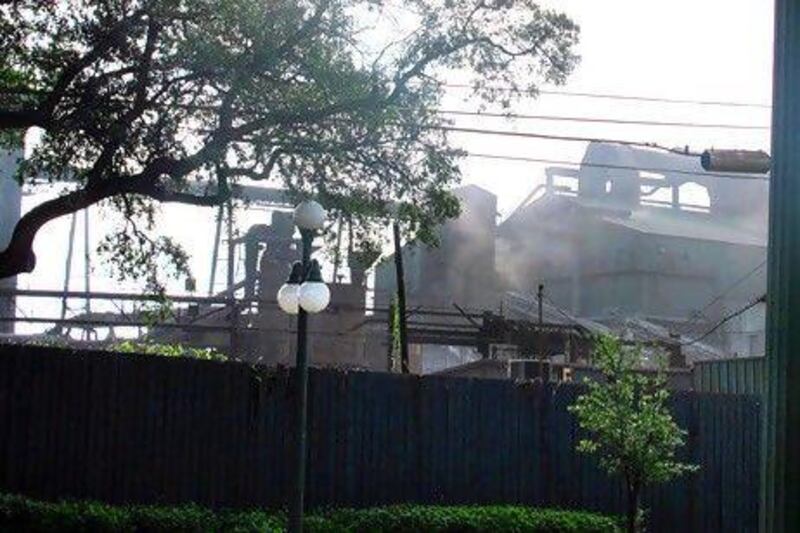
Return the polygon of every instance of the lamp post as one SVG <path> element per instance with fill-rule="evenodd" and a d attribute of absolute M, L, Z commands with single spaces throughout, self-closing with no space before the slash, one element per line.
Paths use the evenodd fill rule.
<path fill-rule="evenodd" d="M 326 308 L 330 299 L 329 289 L 322 280 L 318 261 L 310 259 L 312 243 L 316 231 L 322 228 L 327 215 L 320 204 L 314 201 L 304 201 L 295 208 L 294 221 L 300 231 L 302 240 L 302 262 L 297 262 L 293 265 L 288 280 L 279 290 L 277 296 L 279 306 L 286 313 L 298 316 L 297 327 L 297 346 L 295 372 L 296 381 L 295 385 L 296 409 L 295 415 L 296 429 L 294 482 L 289 515 L 289 532 L 302 532 L 302 525 L 305 485 L 307 434 L 307 398 L 308 376 L 307 331 L 308 313 L 318 313 Z"/>

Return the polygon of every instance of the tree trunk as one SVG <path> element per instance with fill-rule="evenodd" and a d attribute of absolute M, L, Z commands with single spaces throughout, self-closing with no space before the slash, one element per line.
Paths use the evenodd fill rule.
<path fill-rule="evenodd" d="M 399 326 L 401 361 L 401 373 L 410 373 L 409 362 L 409 356 L 406 321 L 406 296 L 404 278 L 404 270 L 400 237 L 399 223 L 395 221 L 393 225 L 394 249 L 394 257 L 396 272 L 397 302 Z"/>
<path fill-rule="evenodd" d="M 626 514 L 626 531 L 629 533 L 638 533 L 640 525 L 638 519 L 640 503 L 640 498 L 641 486 L 639 482 L 626 480 L 627 505 Z"/>

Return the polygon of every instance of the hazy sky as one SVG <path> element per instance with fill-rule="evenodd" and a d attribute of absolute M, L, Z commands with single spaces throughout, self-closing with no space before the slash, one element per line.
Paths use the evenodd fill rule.
<path fill-rule="evenodd" d="M 772 4 L 767 0 L 680 0 L 667 2 L 652 0 L 552 0 L 551 4 L 568 14 L 581 25 L 580 64 L 564 89 L 571 92 L 607 93 L 680 99 L 751 102 L 769 104 L 771 100 Z M 538 100 L 521 102 L 515 108 L 519 113 L 669 121 L 769 125 L 769 109 L 755 108 L 681 105 L 542 95 Z M 762 148 L 769 149 L 769 131 L 726 130 L 674 127 L 660 127 L 492 119 L 480 118 L 482 127 L 655 142 L 669 146 Z M 544 165 L 477 160 L 467 160 L 464 165 L 466 181 L 480 184 L 498 193 L 500 210 L 505 214 L 542 178 Z M 466 150 L 551 159 L 580 160 L 586 145 L 579 143 L 466 135 L 457 139 Z"/>
<path fill-rule="evenodd" d="M 735 101 L 770 104 L 771 96 L 773 5 L 769 0 L 554 0 L 543 3 L 565 12 L 581 25 L 580 64 L 563 91 L 605 93 L 698 100 Z M 664 104 L 545 95 L 536 100 L 519 101 L 513 108 L 514 113 L 668 121 L 769 125 L 769 109 L 755 108 Z M 478 121 L 459 118 L 457 125 L 545 133 L 656 142 L 669 146 L 758 148 L 769 150 L 769 131 L 761 131 L 615 125 L 482 118 Z M 500 215 L 507 215 L 543 178 L 545 165 L 469 158 L 463 162 L 464 182 L 481 185 L 498 195 Z M 192 264 L 201 294 L 206 291 L 214 229 L 213 210 L 171 205 L 163 210 L 163 224 L 167 233 L 179 239 L 193 253 Z M 460 134 L 452 136 L 454 143 L 469 151 L 551 159 L 580 161 L 585 144 Z M 61 289 L 69 218 L 50 224 L 38 235 L 35 246 L 40 261 L 34 274 L 20 276 L 19 288 Z M 93 290 L 121 290 L 133 288 L 119 286 L 104 278 L 104 269 L 95 260 Z M 448 94 L 442 108 L 474 109 L 475 104 L 464 100 L 464 93 L 455 89 Z M 71 288 L 82 290 L 83 249 L 78 241 Z M 243 228 L 268 216 L 259 210 L 241 216 Z M 23 198 L 25 211 L 46 197 L 38 195 Z M 31 300 L 20 300 L 22 311 L 33 309 Z M 92 252 L 101 232 L 92 230 Z M 57 314 L 58 308 L 54 301 L 45 314 Z M 96 228 L 100 217 L 94 209 L 91 214 Z M 82 235 L 80 216 L 77 234 Z"/>

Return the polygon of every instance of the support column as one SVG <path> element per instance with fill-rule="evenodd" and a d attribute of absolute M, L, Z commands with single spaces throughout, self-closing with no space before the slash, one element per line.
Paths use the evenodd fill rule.
<path fill-rule="evenodd" d="M 770 188 L 769 246 L 768 250 L 767 373 L 764 436 L 762 441 L 763 475 L 761 506 L 763 532 L 800 532 L 800 0 L 775 0 L 775 40 L 772 141 L 772 167 Z"/>

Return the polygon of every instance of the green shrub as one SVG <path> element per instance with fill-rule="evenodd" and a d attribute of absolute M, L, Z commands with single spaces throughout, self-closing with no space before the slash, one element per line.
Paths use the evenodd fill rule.
<path fill-rule="evenodd" d="M 617 522 L 612 518 L 585 512 L 539 509 L 516 506 L 452 506 L 448 507 L 403 505 L 361 510 L 340 509 L 308 518 L 306 525 L 308 533 L 380 532 L 385 533 L 440 532 L 532 532 L 553 533 L 560 532 L 605 533 L 618 531 Z"/>
<path fill-rule="evenodd" d="M 167 344 L 147 342 L 142 342 L 131 340 L 126 340 L 110 345 L 107 349 L 114 352 L 124 353 L 157 355 L 168 357 L 186 357 L 204 360 L 224 361 L 228 360 L 227 356 L 221 353 L 214 348 L 203 348 L 181 345 L 183 344 Z"/>
<path fill-rule="evenodd" d="M 18 496 L 0 495 L 0 531 L 61 532 L 205 532 L 229 531 L 242 533 L 249 532 L 283 532 L 283 520 L 273 515 L 256 511 L 223 511 L 216 513 L 195 505 L 169 506 L 113 506 L 92 502 L 63 502 L 55 503 L 38 501 Z"/>
<path fill-rule="evenodd" d="M 84 501 L 55 503 L 38 501 L 18 496 L 0 494 L 0 531 L 53 532 L 85 532 L 89 533 L 112 532 L 227 532 L 248 533 L 285 531 L 285 516 L 261 511 L 212 511 L 195 505 L 167 506 L 114 506 Z M 447 507 L 403 505 L 360 510 L 340 509 L 309 515 L 305 521 L 305 530 L 309 533 L 373 532 L 377 533 L 456 532 L 473 532 L 612 533 L 619 529 L 614 519 L 591 513 L 510 506 L 465 506 Z"/>

